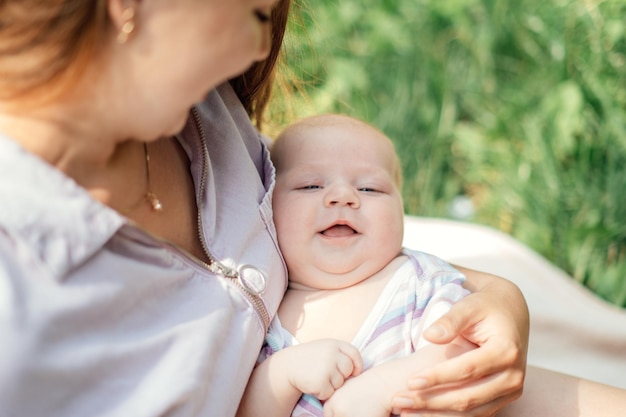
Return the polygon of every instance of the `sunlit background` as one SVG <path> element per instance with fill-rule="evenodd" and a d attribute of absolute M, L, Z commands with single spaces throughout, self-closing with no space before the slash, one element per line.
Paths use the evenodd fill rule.
<path fill-rule="evenodd" d="M 278 100 L 271 117 L 274 131 L 293 118 L 321 112 L 342 112 L 364 119 L 387 133 L 395 142 L 403 163 L 405 210 L 409 214 L 454 218 L 489 225 L 515 236 L 610 302 L 626 308 L 626 0 L 321 0 L 309 1 L 295 0 L 294 14 L 286 42 L 286 65 L 283 69 L 284 80 L 301 80 L 287 101 Z"/>

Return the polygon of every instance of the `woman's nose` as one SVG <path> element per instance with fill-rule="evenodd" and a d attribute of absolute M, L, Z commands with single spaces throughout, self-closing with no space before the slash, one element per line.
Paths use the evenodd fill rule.
<path fill-rule="evenodd" d="M 329 207 L 336 206 L 348 206 L 352 208 L 356 208 L 360 207 L 360 200 L 357 191 L 351 186 L 347 184 L 338 184 L 328 188 L 328 190 L 325 196 L 325 206 Z"/>

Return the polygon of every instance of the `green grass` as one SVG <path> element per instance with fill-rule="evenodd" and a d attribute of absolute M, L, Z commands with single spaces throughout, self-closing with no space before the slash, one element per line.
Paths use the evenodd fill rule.
<path fill-rule="evenodd" d="M 402 158 L 405 181 L 404 193 L 406 212 L 417 215 L 449 217 L 450 204 L 457 195 L 469 196 L 476 207 L 472 221 L 501 229 L 532 247 L 604 299 L 626 308 L 626 0 L 344 0 L 316 0 L 303 5 L 296 2 L 295 15 L 286 43 L 287 70 L 290 77 L 302 80 L 303 96 L 290 101 L 288 118 L 329 111 L 345 112 L 369 121 L 392 137 Z M 289 119 L 276 118 L 278 124 Z"/>

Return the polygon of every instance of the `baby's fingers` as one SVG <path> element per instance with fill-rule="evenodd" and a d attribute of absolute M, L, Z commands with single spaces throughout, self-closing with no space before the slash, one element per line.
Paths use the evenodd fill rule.
<path fill-rule="evenodd" d="M 343 353 L 343 360 L 338 361 L 338 368 L 344 377 L 355 376 L 359 375 L 363 369 L 363 364 L 361 355 L 359 351 L 356 347 L 348 343 L 346 343 L 339 346 L 341 353 Z"/>
<path fill-rule="evenodd" d="M 325 400 L 331 397 L 335 391 L 342 386 L 349 377 L 355 376 L 361 373 L 363 368 L 361 355 L 357 348 L 350 344 L 344 342 L 340 342 L 336 345 L 338 349 L 336 353 L 335 362 L 334 366 L 330 369 L 327 375 L 327 382 L 322 390 L 316 396 L 321 400 Z"/>

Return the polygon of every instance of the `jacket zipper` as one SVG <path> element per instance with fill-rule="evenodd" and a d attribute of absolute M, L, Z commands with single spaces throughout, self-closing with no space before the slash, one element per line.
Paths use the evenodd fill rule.
<path fill-rule="evenodd" d="M 203 250 L 209 261 L 208 263 L 198 259 L 196 260 L 212 273 L 220 275 L 226 278 L 251 302 L 264 325 L 265 332 L 267 332 L 270 322 L 270 317 L 266 307 L 263 301 L 259 295 L 253 293 L 241 284 L 239 274 L 237 270 L 224 265 L 215 258 L 209 250 L 203 232 L 203 226 L 201 213 L 203 208 L 201 205 L 197 211 L 197 218 L 198 236 Z M 199 205 L 203 204 L 204 199 L 204 195 L 208 174 L 207 170 L 208 160 L 208 153 L 205 133 L 201 123 L 200 116 L 196 107 L 192 107 L 192 113 L 195 125 L 201 141 L 203 156 L 203 165 L 200 186 Z"/>

